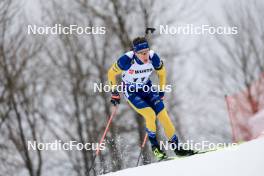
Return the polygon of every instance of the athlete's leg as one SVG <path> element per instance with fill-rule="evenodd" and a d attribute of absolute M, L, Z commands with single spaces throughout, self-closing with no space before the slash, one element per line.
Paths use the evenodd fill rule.
<path fill-rule="evenodd" d="M 149 92 L 147 101 L 155 112 L 156 116 L 157 114 L 157 119 L 159 120 L 161 124 L 164 129 L 166 135 L 169 140 L 172 141 L 178 140 L 176 135 L 175 134 L 175 129 L 173 124 L 168 114 L 163 102 L 160 98 L 157 92 L 153 91 L 152 91 L 150 92 Z"/>
<path fill-rule="evenodd" d="M 157 117 L 163 127 L 165 131 L 165 133 L 167 137 L 170 141 L 173 141 L 178 140 L 175 134 L 175 128 L 169 116 L 165 107 L 158 113 Z"/>
<path fill-rule="evenodd" d="M 129 99 L 128 101 L 129 105 L 137 112 L 142 116 L 144 117 L 146 125 L 146 127 L 150 132 L 154 132 L 155 134 L 156 130 L 156 125 L 155 123 L 156 119 L 156 115 L 154 111 L 149 107 L 139 108 L 134 105 L 134 103 L 132 103 Z"/>
<path fill-rule="evenodd" d="M 146 130 L 148 134 L 148 136 L 152 146 L 159 146 L 159 145 L 156 138 L 156 115 L 152 108 L 147 104 L 145 100 L 144 100 L 136 93 L 127 93 L 126 91 L 126 95 L 125 93 L 128 102 L 131 107 L 142 116 L 144 117 L 146 126 Z"/>
<path fill-rule="evenodd" d="M 165 131 L 165 133 L 170 142 L 176 144 L 177 148 L 174 151 L 176 155 L 183 156 L 187 156 L 195 154 L 196 153 L 192 150 L 186 150 L 179 146 L 179 141 L 177 136 L 175 133 L 175 129 L 167 112 L 163 102 L 158 95 L 158 93 L 156 92 L 150 92 L 148 96 L 147 100 L 149 100 L 148 104 L 150 105 L 155 112 L 157 116 L 158 121 L 159 120 Z"/>

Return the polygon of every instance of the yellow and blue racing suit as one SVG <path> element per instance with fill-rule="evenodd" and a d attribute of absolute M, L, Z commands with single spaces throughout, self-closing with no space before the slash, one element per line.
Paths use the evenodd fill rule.
<path fill-rule="evenodd" d="M 151 81 L 149 78 L 152 72 L 155 71 L 159 78 L 159 83 L 160 91 L 164 91 L 166 83 L 166 71 L 163 63 L 158 56 L 153 50 L 149 50 L 149 56 L 150 62 L 145 64 L 137 57 L 132 50 L 126 53 L 117 60 L 108 71 L 108 79 L 111 86 L 117 86 L 116 76 L 122 74 L 122 82 L 124 86 L 125 84 L 124 93 L 127 101 L 132 108 L 142 116 L 144 117 L 146 125 L 146 130 L 148 134 L 150 141 L 152 145 L 157 145 L 156 134 L 156 119 L 158 119 L 165 131 L 167 138 L 171 141 L 178 141 L 177 137 L 175 134 L 175 129 L 173 125 L 165 107 L 163 101 L 159 95 L 158 91 L 150 88 L 152 85 Z"/>

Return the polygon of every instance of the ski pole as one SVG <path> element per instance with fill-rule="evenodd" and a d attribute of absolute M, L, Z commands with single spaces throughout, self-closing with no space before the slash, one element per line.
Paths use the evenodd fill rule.
<path fill-rule="evenodd" d="M 142 144 L 141 147 L 140 153 L 137 161 L 137 165 L 135 166 L 138 166 L 141 155 L 144 147 L 145 146 L 148 134 L 146 133 Z"/>
<path fill-rule="evenodd" d="M 111 123 L 113 118 L 116 114 L 117 108 L 119 106 L 114 106 L 114 109 L 109 119 L 106 127 L 102 137 L 99 143 L 99 146 L 100 146 L 102 142 L 103 142 L 107 132 Z M 96 151 L 96 155 L 99 155 L 100 151 L 98 146 Z"/>
<path fill-rule="evenodd" d="M 148 37 L 149 33 L 149 31 L 152 35 L 156 29 L 151 27 L 147 27 L 145 30 L 145 37 Z"/>
<path fill-rule="evenodd" d="M 117 107 L 119 106 L 114 106 L 114 110 L 112 112 L 107 124 L 102 137 L 99 143 L 99 146 L 101 145 L 104 140 L 105 137 L 111 123 L 113 118 L 115 117 L 117 111 Z M 96 157 L 99 155 L 100 151 L 99 149 L 100 147 L 97 147 L 95 156 L 94 157 L 92 161 L 91 167 L 89 169 L 87 175 L 93 167 L 93 166 L 95 162 Z"/>

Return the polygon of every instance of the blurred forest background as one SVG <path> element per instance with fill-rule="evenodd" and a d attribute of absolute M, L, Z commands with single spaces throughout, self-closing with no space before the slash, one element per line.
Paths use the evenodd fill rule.
<path fill-rule="evenodd" d="M 27 141 L 50 142 L 57 140 L 64 142 L 72 140 L 83 143 L 92 142 L 97 143 L 100 139 L 111 111 L 110 97 L 109 93 L 93 93 L 93 83 L 107 83 L 106 73 L 111 64 L 121 55 L 130 49 L 133 38 L 144 35 L 144 28 L 162 25 L 193 24 L 195 25 L 206 24 L 238 27 L 238 35 L 159 35 L 158 30 L 150 39 L 151 47 L 164 59 L 168 74 L 168 83 L 173 86 L 173 92 L 165 94 L 165 103 L 182 141 L 191 140 L 198 142 L 205 140 L 212 142 L 231 142 L 231 130 L 225 100 L 225 95 L 231 95 L 236 92 L 247 89 L 253 81 L 257 79 L 264 70 L 264 3 L 260 0 L 206 1 L 186 0 L 168 1 L 137 0 L 133 1 L 123 0 L 52 0 L 48 1 L 10 0 L 0 0 L 0 175 L 21 175 L 40 176 L 57 175 L 72 176 L 97 175 L 135 166 L 140 149 L 140 145 L 145 135 L 143 118 L 137 115 L 123 100 L 107 135 L 107 143 L 106 148 L 96 160 L 94 169 L 87 174 L 95 151 L 27 151 Z M 53 26 L 58 23 L 67 26 L 74 24 L 81 26 L 106 26 L 106 35 L 27 35 L 27 26 L 30 24 Z M 150 146 L 146 146 L 143 153 L 143 163 L 147 163 L 152 159 L 149 153 Z M 165 140 L 162 129 L 160 131 L 160 139 Z M 253 108 L 254 113 L 260 110 Z"/>

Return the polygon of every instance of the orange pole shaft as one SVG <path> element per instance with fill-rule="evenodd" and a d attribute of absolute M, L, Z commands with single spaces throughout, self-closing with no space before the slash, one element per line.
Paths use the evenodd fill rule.
<path fill-rule="evenodd" d="M 117 110 L 117 106 L 115 106 L 113 111 L 109 119 L 106 127 L 102 137 L 99 143 L 99 146 L 96 151 L 96 155 L 99 155 L 100 151 L 100 149 L 99 151 L 100 146 L 104 140 L 105 137 L 111 123 L 111 122 L 115 115 Z"/>

